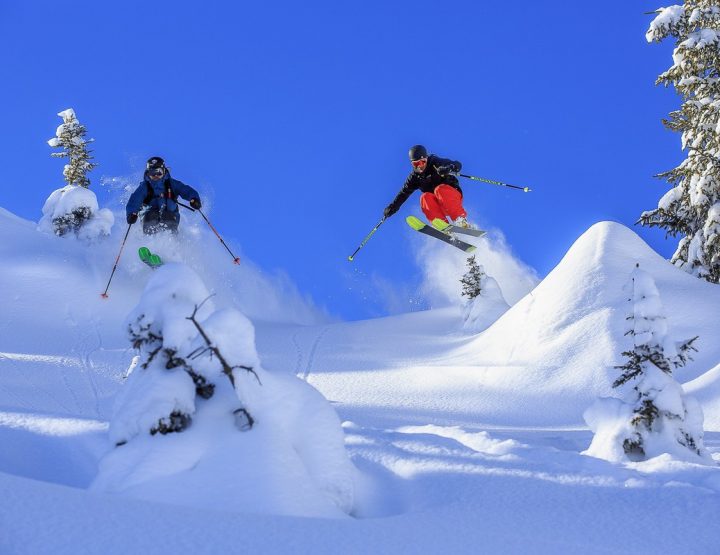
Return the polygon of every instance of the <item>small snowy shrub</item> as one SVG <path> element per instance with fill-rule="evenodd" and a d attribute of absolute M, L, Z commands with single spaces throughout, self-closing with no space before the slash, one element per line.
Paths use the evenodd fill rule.
<path fill-rule="evenodd" d="M 473 255 L 467 259 L 468 270 L 460 281 L 463 286 L 461 296 L 468 296 L 463 311 L 463 329 L 471 333 L 479 333 L 485 329 L 505 312 L 509 307 L 496 280 L 485 273 L 483 266 L 479 265 Z"/>
<path fill-rule="evenodd" d="M 213 329 L 212 305 L 209 294 L 195 273 L 179 265 L 172 269 L 172 282 L 161 287 L 151 286 L 127 322 L 128 336 L 134 348 L 139 351 L 139 360 L 129 379 L 132 408 L 128 411 L 122 410 L 110 429 L 116 443 L 121 445 L 143 430 L 134 425 L 142 421 L 146 432 L 165 434 L 184 431 L 191 423 L 198 398 L 212 399 L 219 381 L 227 380 L 232 387 L 236 388 L 235 370 L 252 373 L 259 383 L 259 378 L 252 366 L 258 363 L 254 349 L 239 350 L 236 345 L 229 345 L 227 350 L 235 356 L 229 360 L 221 347 L 226 343 L 227 329 L 211 335 L 208 330 Z M 236 314 L 229 324 L 239 331 L 246 327 L 240 314 Z M 247 412 L 238 400 L 233 410 Z M 166 266 L 160 274 L 169 273 Z M 156 395 L 163 395 L 166 399 L 159 400 Z M 252 417 L 248 415 L 248 421 L 252 426 Z M 136 414 L 137 409 L 143 411 L 142 415 Z M 156 384 L 162 384 L 156 392 Z"/>
<path fill-rule="evenodd" d="M 703 460 L 710 463 L 712 459 L 703 445 L 703 417 L 701 408 L 695 400 L 685 395 L 681 385 L 672 378 L 673 369 L 684 366 L 690 358 L 689 354 L 697 337 L 677 344 L 669 338 L 667 323 L 656 285 L 648 273 L 636 267 L 626 288 L 629 294 L 630 310 L 627 320 L 631 325 L 625 334 L 633 338 L 632 348 L 622 353 L 627 362 L 617 368 L 622 372 L 612 385 L 617 388 L 631 382 L 633 386 L 624 399 L 601 399 L 584 414 L 585 420 L 595 434 L 591 445 L 585 454 L 616 461 L 626 460 L 640 461 L 666 453 L 679 458 Z"/>
<path fill-rule="evenodd" d="M 270 373 L 263 369 L 256 350 L 254 328 L 250 320 L 234 308 L 215 309 L 207 289 L 195 272 L 183 265 L 170 263 L 155 270 L 138 304 L 126 319 L 128 337 L 139 353 L 116 400 L 108 434 L 116 447 L 101 460 L 98 475 L 91 486 L 95 491 L 120 492 L 137 498 L 215 509 L 305 516 L 344 517 L 353 507 L 353 468 L 345 450 L 343 429 L 332 407 L 315 389 L 292 375 Z"/>
<path fill-rule="evenodd" d="M 41 231 L 62 236 L 73 232 L 80 238 L 89 240 L 109 234 L 115 218 L 109 209 L 99 209 L 97 199 L 94 193 L 86 188 L 73 185 L 68 185 L 53 192 L 46 201 L 42 210 L 43 215 L 38 225 Z"/>
<path fill-rule="evenodd" d="M 482 281 L 486 274 L 481 266 L 477 264 L 475 254 L 467 259 L 467 264 L 468 270 L 463 276 L 460 281 L 462 285 L 462 296 L 467 296 L 469 300 L 476 298 L 482 292 Z"/>

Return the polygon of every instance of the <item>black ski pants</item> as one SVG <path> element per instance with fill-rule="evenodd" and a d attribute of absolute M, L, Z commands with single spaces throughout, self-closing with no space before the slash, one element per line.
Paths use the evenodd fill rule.
<path fill-rule="evenodd" d="M 173 212 L 165 210 L 160 210 L 156 208 L 150 208 L 145 213 L 143 220 L 143 230 L 145 234 L 153 234 L 162 231 L 170 231 L 177 234 L 180 216 L 178 211 Z"/>

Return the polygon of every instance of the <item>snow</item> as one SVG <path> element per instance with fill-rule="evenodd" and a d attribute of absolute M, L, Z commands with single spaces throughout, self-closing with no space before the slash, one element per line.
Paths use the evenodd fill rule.
<path fill-rule="evenodd" d="M 52 192 L 44 204 L 42 211 L 43 216 L 38 223 L 38 229 L 43 232 L 55 234 L 57 230 L 55 220 L 79 210 L 85 209 L 89 210 L 90 216 L 88 220 L 84 222 L 77 232 L 78 237 L 88 240 L 93 240 L 100 236 L 109 235 L 114 222 L 114 214 L 107 208 L 99 209 L 96 195 L 87 188 L 74 185 L 67 185 Z"/>
<path fill-rule="evenodd" d="M 638 263 L 652 277 L 673 335 L 678 341 L 698 336 L 693 360 L 673 375 L 704 412 L 705 445 L 715 464 L 720 460 L 720 289 L 681 271 L 655 253 L 632 231 L 618 223 L 600 222 L 583 234 L 542 282 L 509 299 L 496 270 L 512 254 L 502 250 L 495 268 L 477 256 L 511 307 L 495 320 L 488 314 L 479 331 L 465 330 L 461 300 L 432 310 L 358 322 L 335 322 L 298 292 L 285 276 L 269 276 L 245 259 L 236 267 L 216 237 L 189 218 L 182 220 L 179 238 L 145 237 L 132 228 L 107 300 L 100 299 L 126 229 L 117 228 L 92 243 L 37 232 L 35 225 L 0 209 L 0 295 L 4 310 L 0 328 L 0 553 L 217 553 L 236 551 L 342 553 L 711 553 L 717 550 L 716 524 L 720 513 L 720 468 L 659 450 L 643 463 L 601 459 L 586 454 L 594 435 L 582 416 L 599 398 L 611 396 L 626 343 L 628 296 L 622 288 Z M 215 397 L 200 399 L 186 373 L 161 367 L 160 358 L 142 368 L 148 353 L 130 346 L 127 327 L 141 321 L 162 332 L 169 345 L 184 352 L 203 344 L 188 317 L 203 300 L 196 318 L 233 364 L 252 366 L 260 379 L 236 367 L 237 388 L 210 358 L 195 361 L 204 374 L 217 381 Z M 183 432 L 151 435 L 146 430 L 154 418 L 176 407 L 192 413 L 194 423 Z M 169 263 L 155 272 L 140 262 L 134 252 L 144 243 Z M 240 431 L 227 409 L 242 404 L 257 420 L 251 431 Z M 617 400 L 595 412 L 595 422 L 622 416 Z M 658 400 L 665 407 L 677 409 L 672 389 Z M 456 261 L 461 276 L 465 258 Z"/>
<path fill-rule="evenodd" d="M 646 38 L 649 43 L 655 40 L 659 40 L 668 34 L 671 29 L 678 25 L 685 16 L 685 11 L 683 6 L 679 5 L 675 5 L 664 8 L 660 8 L 657 15 L 652 21 L 646 34 Z"/>
<path fill-rule="evenodd" d="M 466 263 L 467 255 L 460 251 L 449 251 L 443 244 L 436 241 L 431 243 L 425 241 L 423 236 L 410 236 L 421 246 L 417 252 L 417 261 L 424 275 L 424 280 L 421 290 L 423 296 L 433 308 L 461 305 L 459 280 L 467 270 Z M 539 280 L 534 270 L 515 257 L 503 234 L 498 230 L 490 230 L 485 239 L 473 242 L 477 248 L 474 254 L 485 270 L 496 282 L 504 299 L 510 304 L 514 304 L 536 286 Z"/>
<path fill-rule="evenodd" d="M 463 329 L 472 333 L 478 333 L 483 331 L 493 323 L 510 308 L 503 295 L 498 283 L 493 277 L 486 274 L 481 281 L 481 293 L 473 299 L 468 301 L 464 308 L 464 322 Z"/>

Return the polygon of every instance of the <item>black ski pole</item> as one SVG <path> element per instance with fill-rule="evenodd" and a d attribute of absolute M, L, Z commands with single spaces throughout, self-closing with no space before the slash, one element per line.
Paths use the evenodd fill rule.
<path fill-rule="evenodd" d="M 463 174 L 457 174 L 458 176 L 477 181 L 506 187 L 521 190 L 524 192 L 529 192 L 532 190 L 528 187 L 524 187 L 513 185 L 503 182 L 480 177 Z"/>
<path fill-rule="evenodd" d="M 113 268 L 105 290 L 101 295 L 102 298 L 108 298 L 108 294 L 107 294 L 110 284 L 118 265 L 122 252 L 130 231 L 132 224 L 129 224 L 118 254 Z"/>
<path fill-rule="evenodd" d="M 355 251 L 348 257 L 348 261 L 353 261 L 355 256 L 365 245 L 369 241 L 372 236 L 384 222 L 386 218 L 384 216 L 380 221 L 364 239 Z"/>
<path fill-rule="evenodd" d="M 203 212 L 200 208 L 195 209 L 178 201 L 175 202 L 179 205 L 194 212 L 196 211 L 199 212 L 210 228 L 215 234 L 222 244 L 230 254 L 233 258 L 233 262 L 236 264 L 240 264 L 240 258 L 234 255 L 230 249 L 217 231 Z"/>

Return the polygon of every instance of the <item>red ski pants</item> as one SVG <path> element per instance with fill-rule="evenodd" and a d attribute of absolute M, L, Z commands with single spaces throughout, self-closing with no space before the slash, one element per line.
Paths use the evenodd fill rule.
<path fill-rule="evenodd" d="M 448 216 L 453 220 L 459 217 L 466 217 L 467 214 L 462 205 L 462 194 L 456 189 L 450 185 L 442 184 L 435 188 L 433 193 L 426 192 L 422 194 L 420 200 L 421 208 L 427 218 L 431 222 L 436 218 L 446 221 Z"/>

